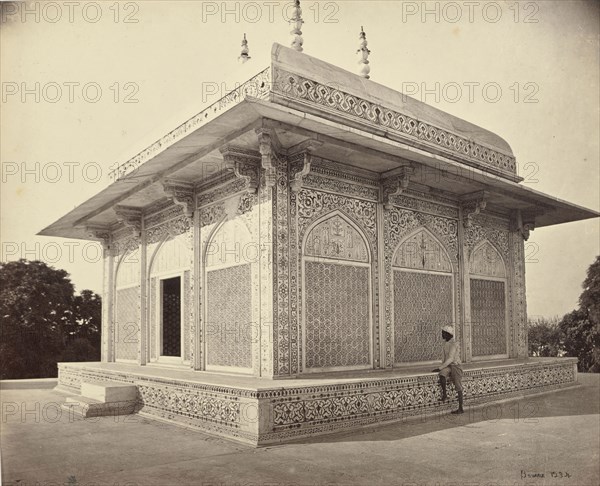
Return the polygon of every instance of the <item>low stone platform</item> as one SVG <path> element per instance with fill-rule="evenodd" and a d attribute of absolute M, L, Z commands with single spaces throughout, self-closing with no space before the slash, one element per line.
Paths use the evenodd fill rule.
<path fill-rule="evenodd" d="M 111 416 L 118 415 L 126 415 L 134 413 L 138 404 L 137 395 L 137 386 L 133 384 L 108 381 L 99 382 L 95 381 L 81 381 L 79 388 L 80 395 L 67 397 L 66 402 L 62 405 L 63 409 L 67 410 L 72 413 L 85 417 Z"/>
<path fill-rule="evenodd" d="M 448 411 L 456 406 L 454 390 L 449 386 L 450 402 L 439 402 L 440 392 L 436 374 L 430 372 L 432 367 L 408 367 L 386 371 L 374 371 L 333 374 L 286 380 L 271 380 L 249 377 L 117 363 L 60 363 L 57 390 L 79 395 L 86 383 L 105 382 L 135 385 L 137 389 L 136 407 L 142 415 L 194 428 L 223 437 L 258 446 L 292 441 L 308 437 L 400 421 L 410 416 L 418 416 Z M 532 359 L 480 362 L 464 365 L 465 404 L 470 406 L 546 392 L 577 384 L 576 358 L 537 358 Z"/>

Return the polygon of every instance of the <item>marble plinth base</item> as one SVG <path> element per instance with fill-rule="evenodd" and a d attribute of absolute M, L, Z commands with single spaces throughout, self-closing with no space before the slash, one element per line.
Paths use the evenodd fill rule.
<path fill-rule="evenodd" d="M 437 375 L 429 372 L 430 368 L 411 368 L 281 380 L 274 380 L 116 363 L 60 363 L 58 390 L 79 394 L 86 383 L 105 382 L 136 386 L 135 408 L 145 416 L 167 421 L 256 446 L 299 440 L 325 434 L 352 430 L 375 425 L 401 421 L 409 417 L 444 412 L 455 406 L 455 391 L 449 386 L 450 402 L 440 403 Z M 465 365 L 464 379 L 465 405 L 470 406 L 546 392 L 575 385 L 577 381 L 576 358 L 540 358 L 524 360 L 508 360 Z"/>

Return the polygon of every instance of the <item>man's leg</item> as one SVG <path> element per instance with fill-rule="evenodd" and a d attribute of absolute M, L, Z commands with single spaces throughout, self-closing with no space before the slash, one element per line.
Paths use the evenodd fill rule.
<path fill-rule="evenodd" d="M 454 414 L 460 414 L 464 413 L 463 406 L 463 398 L 462 375 L 462 368 L 455 365 L 451 365 L 451 375 L 458 397 L 458 410 L 451 412 Z"/>
<path fill-rule="evenodd" d="M 447 379 L 450 373 L 450 368 L 446 367 L 446 368 L 441 369 L 439 373 L 439 382 L 441 386 L 442 392 L 441 401 L 446 401 L 447 399 Z"/>

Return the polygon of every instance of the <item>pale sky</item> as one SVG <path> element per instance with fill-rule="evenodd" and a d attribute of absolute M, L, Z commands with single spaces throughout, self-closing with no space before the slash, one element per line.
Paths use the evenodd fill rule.
<path fill-rule="evenodd" d="M 69 272 L 78 290 L 88 288 L 100 293 L 102 273 L 98 244 L 35 236 L 36 233 L 108 185 L 108 168 L 131 157 L 203 107 L 207 91 L 221 84 L 223 74 L 236 67 L 241 38 L 246 32 L 256 72 L 261 69 L 274 41 L 288 46 L 291 39 L 285 16 L 289 3 L 272 1 L 242 2 L 145 1 L 131 2 L 57 2 L 2 5 L 0 69 L 2 85 L 1 147 L 2 176 L 1 217 L 2 261 L 24 258 L 40 259 Z M 499 134 L 511 145 L 526 186 L 595 210 L 600 210 L 599 139 L 599 3 L 595 1 L 490 2 L 302 1 L 304 52 L 355 72 L 359 28 L 364 25 L 370 49 L 371 79 Z M 600 221 L 596 219 L 534 230 L 526 247 L 527 300 L 529 316 L 559 316 L 575 308 L 587 267 L 600 252 Z"/>

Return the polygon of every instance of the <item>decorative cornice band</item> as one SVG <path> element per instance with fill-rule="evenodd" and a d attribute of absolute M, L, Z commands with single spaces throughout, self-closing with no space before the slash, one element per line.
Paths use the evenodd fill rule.
<path fill-rule="evenodd" d="M 508 155 L 431 124 L 360 98 L 335 88 L 277 68 L 274 73 L 273 91 L 282 96 L 317 105 L 372 124 L 387 129 L 413 141 L 436 146 L 459 157 L 461 161 L 482 166 L 513 178 L 516 173 L 516 161 L 514 156 Z"/>

